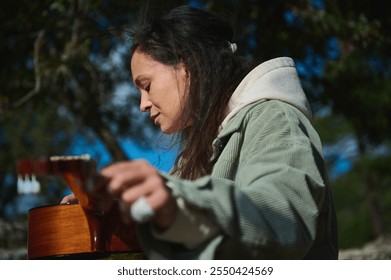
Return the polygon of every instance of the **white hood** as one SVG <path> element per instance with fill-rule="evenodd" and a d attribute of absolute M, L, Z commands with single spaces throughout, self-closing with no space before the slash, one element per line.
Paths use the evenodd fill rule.
<path fill-rule="evenodd" d="M 293 59 L 286 57 L 280 57 L 264 62 L 252 70 L 241 82 L 233 94 L 228 104 L 227 115 L 221 125 L 220 129 L 222 129 L 231 118 L 241 109 L 247 105 L 262 99 L 268 99 L 279 100 L 290 104 L 297 108 L 311 120 L 312 116 L 311 110 L 307 99 L 301 85 L 295 66 Z"/>

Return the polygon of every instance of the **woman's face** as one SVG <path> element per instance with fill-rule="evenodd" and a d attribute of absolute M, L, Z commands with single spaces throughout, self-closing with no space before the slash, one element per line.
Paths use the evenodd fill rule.
<path fill-rule="evenodd" d="M 148 55 L 135 51 L 131 60 L 131 70 L 134 84 L 139 90 L 141 94 L 140 110 L 144 112 L 148 112 L 155 125 L 159 125 L 163 133 L 169 134 L 177 132 L 185 128 L 186 126 L 181 118 L 183 110 L 182 110 L 184 102 L 186 102 L 187 93 L 189 88 L 190 78 L 183 63 L 174 68 L 163 64 L 154 60 Z"/>

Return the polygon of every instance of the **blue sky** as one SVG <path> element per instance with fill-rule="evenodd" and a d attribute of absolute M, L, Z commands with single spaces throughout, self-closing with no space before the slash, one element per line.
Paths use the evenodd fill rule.
<path fill-rule="evenodd" d="M 158 169 L 166 172 L 170 170 L 175 160 L 177 152 L 174 148 L 169 148 L 169 142 L 170 138 L 161 134 L 156 137 L 151 137 L 150 141 L 154 141 L 150 145 L 149 149 L 142 146 L 132 139 L 126 138 L 121 138 L 120 143 L 129 158 L 133 160 L 138 159 L 145 159 Z M 98 167 L 99 169 L 112 162 L 112 159 L 105 146 L 101 141 L 97 140 L 92 143 L 84 138 L 83 136 L 78 136 L 73 141 L 66 154 L 73 155 L 88 154 L 97 161 Z"/>

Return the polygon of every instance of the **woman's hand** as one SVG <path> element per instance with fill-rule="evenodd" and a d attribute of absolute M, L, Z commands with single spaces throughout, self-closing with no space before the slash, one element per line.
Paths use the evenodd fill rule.
<path fill-rule="evenodd" d="M 61 200 L 60 204 L 66 204 L 77 203 L 78 201 L 78 200 L 74 194 L 73 193 L 71 194 L 66 196 Z"/>
<path fill-rule="evenodd" d="M 168 228 L 173 222 L 175 218 L 177 210 L 176 199 L 172 196 L 170 191 L 166 186 L 164 181 L 155 168 L 143 160 L 137 160 L 135 161 L 128 161 L 115 163 L 105 168 L 101 171 L 101 175 L 106 179 L 106 192 L 114 199 L 118 199 L 122 218 L 126 221 L 130 221 L 130 208 L 137 200 L 143 197 L 152 209 L 154 214 L 152 220 L 155 225 L 162 229 Z"/>
<path fill-rule="evenodd" d="M 169 227 L 173 222 L 175 218 L 177 210 L 176 200 L 171 194 L 170 190 L 166 187 L 163 179 L 159 174 L 156 169 L 144 160 L 137 160 L 133 161 L 125 161 L 112 164 L 102 169 L 95 182 L 94 189 L 89 191 L 95 205 L 104 211 L 109 210 L 114 200 L 118 200 L 122 218 L 125 222 L 129 222 L 131 218 L 131 208 L 133 204 L 141 198 L 145 198 L 145 202 L 149 205 L 153 212 L 152 221 L 156 226 L 162 230 Z M 66 195 L 62 200 L 60 204 L 77 203 L 78 200 L 74 194 Z"/>

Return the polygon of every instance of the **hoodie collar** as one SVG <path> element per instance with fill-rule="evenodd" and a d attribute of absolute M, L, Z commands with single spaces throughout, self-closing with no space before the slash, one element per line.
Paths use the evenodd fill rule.
<path fill-rule="evenodd" d="M 250 72 L 242 81 L 232 95 L 227 107 L 226 116 L 220 127 L 220 131 L 224 128 L 230 119 L 234 116 L 244 107 L 259 100 L 266 99 L 279 100 L 290 104 L 294 106 L 306 115 L 308 119 L 312 120 L 312 115 L 309 103 L 302 88 L 295 66 L 293 59 L 286 57 L 281 57 L 269 60 L 259 65 Z"/>

